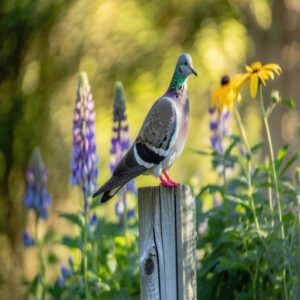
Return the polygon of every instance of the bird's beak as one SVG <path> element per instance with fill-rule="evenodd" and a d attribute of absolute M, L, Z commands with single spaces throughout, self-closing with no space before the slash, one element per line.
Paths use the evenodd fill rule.
<path fill-rule="evenodd" d="M 191 72 L 197 77 L 198 77 L 198 75 L 196 71 L 191 67 L 190 68 Z"/>

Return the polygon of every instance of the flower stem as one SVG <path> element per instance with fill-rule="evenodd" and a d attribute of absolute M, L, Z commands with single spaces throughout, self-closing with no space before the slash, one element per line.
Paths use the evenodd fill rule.
<path fill-rule="evenodd" d="M 122 200 L 124 209 L 123 214 L 124 233 L 124 234 L 127 240 L 128 228 L 128 210 L 126 198 L 126 192 L 125 188 L 123 188 L 122 195 Z"/>
<path fill-rule="evenodd" d="M 124 208 L 123 215 L 124 234 L 126 242 L 126 245 L 128 248 L 129 249 L 130 242 L 128 230 L 128 208 L 126 198 L 126 190 L 127 189 L 123 188 L 122 195 L 122 200 Z M 130 285 L 128 276 L 126 276 L 125 283 L 126 281 L 127 295 L 128 297 L 129 291 L 129 285 Z M 127 259 L 128 269 L 130 264 L 129 258 L 129 255 L 128 254 Z"/>
<path fill-rule="evenodd" d="M 83 267 L 84 283 L 84 287 L 85 299 L 89 299 L 88 280 L 88 255 L 87 250 L 88 236 L 87 238 L 88 230 L 88 224 L 89 220 L 88 216 L 89 214 L 87 198 L 84 195 L 84 226 L 83 231 L 84 229 L 83 236 L 83 244 L 82 263 Z"/>
<path fill-rule="evenodd" d="M 268 120 L 266 111 L 264 105 L 262 91 L 262 87 L 260 84 L 259 88 L 259 92 L 260 98 L 259 96 L 261 110 L 263 119 L 263 121 L 266 132 L 268 144 L 270 159 L 271 159 L 272 173 L 274 181 L 275 189 L 276 202 L 278 211 L 278 215 L 280 227 L 280 232 L 282 241 L 284 241 L 285 237 L 284 226 L 283 227 L 282 216 L 282 212 L 280 200 L 279 187 L 274 158 L 274 152 L 273 147 Z M 283 277 L 283 285 L 285 297 L 286 300 L 288 300 L 288 295 L 286 283 L 286 273 L 284 268 L 282 275 Z M 283 246 L 283 251 L 284 249 L 284 244 Z"/>
<path fill-rule="evenodd" d="M 252 210 L 253 215 L 257 231 L 259 236 L 261 235 L 260 227 L 257 216 L 254 201 L 253 194 L 252 177 L 251 179 L 252 173 L 252 167 L 251 158 L 247 158 L 247 167 L 248 175 L 247 173 L 248 191 L 248 197 L 250 206 Z M 244 144 L 246 148 L 247 153 L 249 153 L 250 149 L 245 128 L 238 110 L 234 108 L 235 117 L 241 133 Z"/>
<path fill-rule="evenodd" d="M 240 114 L 236 107 L 234 107 L 234 112 L 236 119 L 238 125 L 241 132 L 242 138 L 247 151 L 250 151 L 250 149 L 245 128 L 242 121 Z"/>
<path fill-rule="evenodd" d="M 35 228 L 35 237 L 37 248 L 37 259 L 39 262 L 39 275 L 40 273 L 39 279 L 41 286 L 42 289 L 41 294 L 41 299 L 45 300 L 46 298 L 46 292 L 44 283 L 45 277 L 45 266 L 43 258 L 42 251 L 41 243 L 39 239 L 38 227 L 39 223 L 39 217 L 40 216 L 36 215 Z"/>
<path fill-rule="evenodd" d="M 255 300 L 257 299 L 256 296 L 256 284 L 258 272 L 258 268 L 259 260 L 260 259 L 256 260 L 255 267 L 255 271 L 253 281 L 253 287 L 254 295 L 253 299 Z"/>
<path fill-rule="evenodd" d="M 273 147 L 272 142 L 268 121 L 264 105 L 262 91 L 262 87 L 261 85 L 259 89 L 260 95 L 260 104 L 263 118 L 264 126 L 266 131 L 268 144 L 270 159 L 271 159 L 272 173 L 274 179 L 275 191 L 277 205 L 280 227 L 281 237 L 283 241 L 285 238 L 285 234 L 283 225 L 282 220 L 282 212 L 280 200 L 279 189 L 278 181 L 275 164 Z"/>
<path fill-rule="evenodd" d="M 223 170 L 222 168 L 223 183 L 224 195 L 226 194 L 227 190 L 227 186 L 226 171 L 226 163 L 225 156 L 224 154 L 223 161 Z"/>
<path fill-rule="evenodd" d="M 269 183 L 268 191 L 268 195 L 269 205 L 271 216 L 271 225 L 273 229 L 274 226 L 274 217 L 273 206 L 272 195 L 271 178 L 269 173 L 268 176 L 268 185 Z M 269 164 L 269 163 L 267 160 L 266 164 L 266 168 Z"/>
<path fill-rule="evenodd" d="M 226 169 L 226 161 L 224 145 L 224 133 L 222 129 L 219 133 L 220 144 L 222 144 L 221 148 L 222 148 L 224 153 L 223 154 L 223 158 L 222 162 L 223 166 L 222 170 L 223 182 L 223 187 L 224 199 L 226 199 L 225 195 L 226 195 L 227 190 L 227 186 Z M 220 113 L 218 116 L 219 120 L 219 123 L 221 123 L 221 128 L 225 127 L 224 126 L 224 120 Z"/>

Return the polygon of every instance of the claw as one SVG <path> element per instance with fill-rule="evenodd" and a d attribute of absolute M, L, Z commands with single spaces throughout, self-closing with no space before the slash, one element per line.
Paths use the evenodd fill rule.
<path fill-rule="evenodd" d="M 159 176 L 160 181 L 163 186 L 168 187 L 174 187 L 174 185 L 166 180 L 161 176 Z"/>
<path fill-rule="evenodd" d="M 179 183 L 176 182 L 171 179 L 167 171 L 163 171 L 163 173 L 165 176 L 167 180 L 170 185 L 171 186 L 175 187 L 179 186 Z"/>

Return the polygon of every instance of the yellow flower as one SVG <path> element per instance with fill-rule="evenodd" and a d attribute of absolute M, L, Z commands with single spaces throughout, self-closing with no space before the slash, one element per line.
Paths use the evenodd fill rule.
<path fill-rule="evenodd" d="M 214 91 L 212 97 L 211 104 L 212 108 L 217 108 L 219 112 L 223 112 L 226 109 L 230 111 L 232 108 L 235 100 L 240 100 L 240 96 L 239 91 L 242 85 L 241 80 L 241 75 L 237 75 L 232 79 L 230 79 L 230 77 L 226 75 L 221 78 L 221 86 Z"/>
<path fill-rule="evenodd" d="M 246 65 L 246 69 L 247 73 L 243 74 L 241 85 L 245 84 L 249 79 L 250 81 L 250 93 L 252 97 L 253 98 L 257 97 L 256 96 L 259 84 L 261 83 L 265 86 L 266 86 L 266 82 L 265 81 L 271 78 L 273 81 L 275 72 L 279 76 L 282 71 L 279 65 L 275 64 L 267 64 L 262 66 L 261 62 L 255 62 L 250 66 Z"/>

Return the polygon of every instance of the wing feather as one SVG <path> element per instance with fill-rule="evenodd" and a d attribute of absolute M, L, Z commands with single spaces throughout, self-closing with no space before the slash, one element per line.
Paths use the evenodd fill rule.
<path fill-rule="evenodd" d="M 156 165 L 160 163 L 168 154 L 169 150 L 173 145 L 178 133 L 178 115 L 176 107 L 173 101 L 169 98 L 163 97 L 158 100 L 153 106 L 149 112 L 145 120 L 141 130 L 135 142 L 137 153 L 143 161 L 149 164 Z"/>
<path fill-rule="evenodd" d="M 133 151 L 133 147 L 131 147 L 124 157 L 121 160 L 114 171 L 112 177 L 103 185 L 99 188 L 99 190 L 92 196 L 94 197 L 111 190 L 118 188 L 114 194 L 111 197 L 124 185 L 131 180 L 145 172 L 147 169 L 143 166 L 137 163 L 136 159 L 135 159 Z"/>

